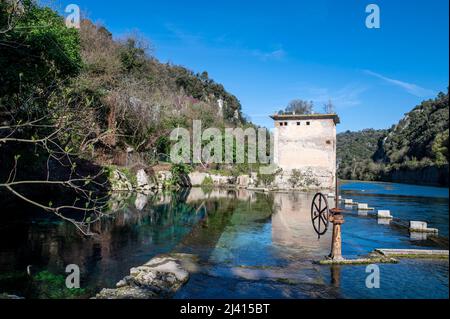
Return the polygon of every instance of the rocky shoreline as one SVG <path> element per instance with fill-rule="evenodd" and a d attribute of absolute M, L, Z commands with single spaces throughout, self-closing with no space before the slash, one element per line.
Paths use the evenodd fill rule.
<path fill-rule="evenodd" d="M 268 185 L 258 180 L 258 174 L 254 173 L 249 175 L 231 176 L 215 173 L 195 171 L 183 176 L 182 180 L 184 181 L 183 185 L 173 185 L 172 180 L 172 173 L 168 170 L 153 171 L 152 169 L 146 169 L 142 168 L 130 174 L 126 174 L 118 168 L 111 171 L 110 178 L 111 190 L 115 192 L 132 191 L 151 193 L 156 193 L 161 190 L 166 189 L 171 189 L 179 187 L 216 187 L 255 190 L 264 192 L 277 191 L 292 191 L 317 190 L 322 189 L 317 184 L 311 183 L 305 183 L 294 186 L 289 185 L 285 180 L 286 176 L 281 175 L 276 177 L 275 181 Z"/>

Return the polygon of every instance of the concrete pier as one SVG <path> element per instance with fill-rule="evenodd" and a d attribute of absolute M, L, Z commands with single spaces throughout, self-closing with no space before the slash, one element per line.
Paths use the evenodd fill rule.
<path fill-rule="evenodd" d="M 438 229 L 432 228 L 428 228 L 428 226 L 426 222 L 418 221 L 411 221 L 410 224 L 410 231 L 412 232 L 427 233 L 434 234 L 438 234 Z"/>
<path fill-rule="evenodd" d="M 393 217 L 390 212 L 389 210 L 379 210 L 377 216 L 380 219 L 393 219 Z"/>
<path fill-rule="evenodd" d="M 364 203 L 358 203 L 357 205 L 357 209 L 360 210 L 372 211 L 375 209 L 370 207 L 369 208 L 368 204 Z"/>
<path fill-rule="evenodd" d="M 449 250 L 435 250 L 413 249 L 376 249 L 375 252 L 379 253 L 384 256 L 388 257 L 403 258 L 449 258 Z"/>

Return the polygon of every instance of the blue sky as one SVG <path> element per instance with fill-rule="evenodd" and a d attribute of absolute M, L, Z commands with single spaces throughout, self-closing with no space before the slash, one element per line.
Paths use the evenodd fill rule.
<path fill-rule="evenodd" d="M 60 0 L 61 6 L 75 2 L 92 20 L 103 23 L 117 38 L 137 30 L 152 42 L 155 56 L 162 61 L 182 65 L 197 72 L 207 71 L 214 80 L 222 84 L 242 102 L 244 112 L 255 123 L 269 127 L 274 126 L 268 116 L 281 109 L 295 98 L 314 100 L 318 112 L 329 98 L 333 101 L 341 118 L 338 131 L 390 127 L 421 101 L 435 96 L 440 91 L 445 91 L 448 85 L 449 31 L 448 0 L 382 0 L 246 1 L 229 0 L 203 1 L 152 1 Z M 371 3 L 377 4 L 381 11 L 381 29 L 366 29 L 365 22 L 367 15 L 364 8 Z"/>

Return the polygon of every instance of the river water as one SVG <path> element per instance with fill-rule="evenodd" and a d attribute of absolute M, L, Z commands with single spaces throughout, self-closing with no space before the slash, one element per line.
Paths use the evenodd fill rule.
<path fill-rule="evenodd" d="M 30 298 L 89 298 L 102 288 L 115 286 L 116 282 L 128 274 L 131 267 L 140 265 L 159 254 L 171 252 L 184 252 L 198 256 L 198 271 L 192 274 L 188 283 L 176 294 L 174 298 L 448 298 L 448 260 L 401 260 L 399 264 L 380 264 L 380 289 L 366 288 L 366 266 L 320 266 L 313 262 L 329 254 L 331 232 L 319 239 L 313 230 L 310 219 L 310 207 L 314 193 L 282 193 L 264 194 L 243 190 L 210 190 L 196 188 L 175 194 L 161 194 L 155 197 L 138 194 L 115 194 L 113 207 L 114 215 L 95 226 L 97 237 L 82 238 L 72 226 L 47 215 L 28 212 L 17 214 L 10 213 L 0 226 L 0 291 Z M 345 214 L 343 229 L 343 256 L 350 258 L 361 257 L 377 248 L 399 248 L 448 249 L 448 232 L 449 202 L 448 189 L 385 183 L 345 182 L 341 187 L 343 197 L 367 203 L 376 209 L 389 209 L 396 219 L 390 224 L 360 213 L 349 207 Z M 75 294 L 64 289 L 64 271 L 67 264 L 76 264 L 81 268 L 82 290 Z M 405 226 L 409 220 L 427 221 L 431 227 L 439 228 L 439 238 L 411 236 Z M 27 275 L 27 266 L 31 275 Z"/>

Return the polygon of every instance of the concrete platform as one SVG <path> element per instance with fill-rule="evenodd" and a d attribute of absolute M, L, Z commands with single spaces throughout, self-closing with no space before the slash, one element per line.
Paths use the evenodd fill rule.
<path fill-rule="evenodd" d="M 392 216 L 390 211 L 388 210 L 379 210 L 377 214 L 377 217 L 380 219 L 393 219 L 393 216 Z"/>
<path fill-rule="evenodd" d="M 374 251 L 386 257 L 405 258 L 433 258 L 440 259 L 444 258 L 449 259 L 449 250 L 433 250 L 411 249 L 377 249 Z"/>
<path fill-rule="evenodd" d="M 388 264 L 398 263 L 398 260 L 394 258 L 381 256 L 382 257 L 372 257 L 364 258 L 352 259 L 334 260 L 328 259 L 322 260 L 318 262 L 320 265 L 366 265 L 382 263 L 390 263 Z"/>
<path fill-rule="evenodd" d="M 375 209 L 371 207 L 367 206 L 369 205 L 365 203 L 359 203 L 357 204 L 357 208 L 358 210 L 367 211 L 374 211 Z"/>
<path fill-rule="evenodd" d="M 437 234 L 439 233 L 438 229 L 432 228 L 428 228 L 428 226 L 426 222 L 418 221 L 410 221 L 410 232 L 428 233 L 433 234 Z"/>

